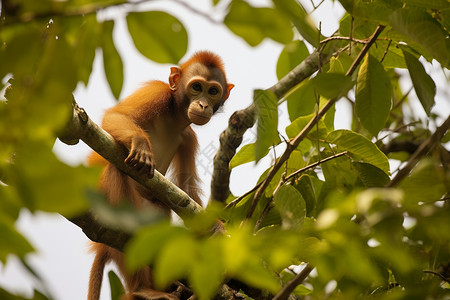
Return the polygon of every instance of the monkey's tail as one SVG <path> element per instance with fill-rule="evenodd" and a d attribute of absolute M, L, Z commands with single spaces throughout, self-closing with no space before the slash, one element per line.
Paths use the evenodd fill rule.
<path fill-rule="evenodd" d="M 105 266 L 111 258 L 106 248 L 102 244 L 93 243 L 92 250 L 96 252 L 96 254 L 91 270 L 89 284 L 88 296 L 88 300 L 99 300 L 100 296 L 104 270 Z"/>

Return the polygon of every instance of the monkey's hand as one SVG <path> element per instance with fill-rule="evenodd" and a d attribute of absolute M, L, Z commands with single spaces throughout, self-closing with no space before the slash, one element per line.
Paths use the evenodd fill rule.
<path fill-rule="evenodd" d="M 154 176 L 154 165 L 153 156 L 150 143 L 146 137 L 138 136 L 134 136 L 131 141 L 131 148 L 128 156 L 125 160 L 125 163 L 130 167 L 138 171 L 138 172 L 147 174 L 150 178 Z"/>

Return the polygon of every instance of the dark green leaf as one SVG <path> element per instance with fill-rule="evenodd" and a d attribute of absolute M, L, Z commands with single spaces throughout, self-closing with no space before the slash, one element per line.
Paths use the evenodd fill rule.
<path fill-rule="evenodd" d="M 304 42 L 297 40 L 286 45 L 283 49 L 278 59 L 276 71 L 278 80 L 286 75 L 295 67 L 303 61 L 309 54 L 309 52 Z"/>
<path fill-rule="evenodd" d="M 299 229 L 302 227 L 304 220 L 306 216 L 306 205 L 301 193 L 297 189 L 290 185 L 284 185 L 274 194 L 274 202 L 276 207 L 280 213 L 282 220 L 282 227 L 285 229 Z"/>
<path fill-rule="evenodd" d="M 361 160 L 367 163 L 371 164 L 380 169 L 387 174 L 389 174 L 389 163 L 387 158 L 384 153 L 379 150 L 376 145 L 372 143 L 369 139 L 355 132 L 347 130 L 336 130 L 328 135 L 326 139 L 329 143 L 337 145 L 341 149 L 349 151 L 352 156 L 357 161 Z"/>
<path fill-rule="evenodd" d="M 5 265 L 9 254 L 14 254 L 20 257 L 24 257 L 28 253 L 34 251 L 32 246 L 29 243 L 14 227 L 13 220 L 5 216 L 0 214 L 0 232 L 2 233 L 2 237 L 0 240 L 0 261 Z"/>
<path fill-rule="evenodd" d="M 287 106 L 290 120 L 293 121 L 299 117 L 308 115 L 312 113 L 317 103 L 317 98 L 313 86 L 309 80 L 307 80 L 299 84 L 287 97 Z"/>
<path fill-rule="evenodd" d="M 127 15 L 127 22 L 129 31 L 136 47 L 143 55 L 152 60 L 159 63 L 171 63 L 176 64 L 183 57 L 187 50 L 188 36 L 183 24 L 176 18 L 164 12 L 158 11 L 148 11 L 144 12 L 132 12 Z"/>
<path fill-rule="evenodd" d="M 354 83 L 350 77 L 343 74 L 337 73 L 319 73 L 318 75 L 311 79 L 311 82 L 318 93 L 324 96 L 329 99 L 334 98 L 339 98 L 346 95 L 351 88 L 353 87 Z"/>
<path fill-rule="evenodd" d="M 426 72 L 423 66 L 416 57 L 402 47 L 402 49 L 404 56 L 413 85 L 417 95 L 424 109 L 428 116 L 431 114 L 431 108 L 435 105 L 434 99 L 436 92 L 436 86 L 434 82 L 430 76 Z"/>
<path fill-rule="evenodd" d="M 311 177 L 305 174 L 300 177 L 300 178 L 296 180 L 295 188 L 297 188 L 300 193 L 301 193 L 306 205 L 306 215 L 309 216 L 315 216 L 316 206 L 316 193 Z"/>
<path fill-rule="evenodd" d="M 225 25 L 233 32 L 244 39 L 250 46 L 256 46 L 261 43 L 264 38 L 268 37 L 280 43 L 288 43 L 292 41 L 293 35 L 290 23 L 286 18 L 275 9 L 267 7 L 252 7 L 247 2 L 240 0 L 234 0 L 230 6 L 230 10 L 224 21 Z"/>
<path fill-rule="evenodd" d="M 450 62 L 450 54 L 446 39 L 447 34 L 442 29 L 439 23 L 432 18 L 426 11 L 415 8 L 405 8 L 396 10 L 391 16 L 390 19 L 391 26 L 400 33 L 422 46 L 424 49 L 444 66 L 448 66 Z"/>
<path fill-rule="evenodd" d="M 354 0 L 338 0 L 346 10 L 348 12 L 353 16 L 361 18 L 375 21 L 379 22 L 386 23 L 389 19 L 390 14 L 396 9 L 401 7 L 402 3 L 398 1 L 394 0 L 380 0 L 376 1 Z"/>
<path fill-rule="evenodd" d="M 446 8 L 449 8 L 450 3 L 446 0 L 402 0 L 404 3 L 421 7 L 425 9 L 434 9 L 438 10 Z"/>
<path fill-rule="evenodd" d="M 123 65 L 122 60 L 114 45 L 113 36 L 114 21 L 105 21 L 103 25 L 102 40 L 103 57 L 103 61 L 106 77 L 112 92 L 115 98 L 119 99 L 122 88 L 123 82 Z"/>
<path fill-rule="evenodd" d="M 414 205 L 421 203 L 428 203 L 437 201 L 445 194 L 446 190 L 444 183 L 445 171 L 435 165 L 430 161 L 426 160 L 419 163 L 413 170 L 411 174 L 401 182 L 400 186 L 403 190 L 405 194 L 405 200 L 407 204 Z"/>
<path fill-rule="evenodd" d="M 277 131 L 278 121 L 277 100 L 275 96 L 272 92 L 265 90 L 255 90 L 254 95 L 254 103 L 256 108 L 257 118 L 257 137 L 255 151 L 256 161 L 258 161 L 267 154 L 267 149 L 272 146 L 278 144 L 279 141 L 278 130 Z"/>
<path fill-rule="evenodd" d="M 111 300 L 120 300 L 123 295 L 125 290 L 119 278 L 113 271 L 109 271 L 108 276 L 110 285 L 111 295 Z"/>
<path fill-rule="evenodd" d="M 355 100 L 356 112 L 363 126 L 371 133 L 376 136 L 380 130 L 384 127 L 388 118 L 391 106 L 392 89 L 389 78 L 381 63 L 376 59 L 370 55 L 365 57 L 365 58 L 359 70 L 357 80 Z"/>
<path fill-rule="evenodd" d="M 305 40 L 309 42 L 312 46 L 317 47 L 319 46 L 319 40 L 322 39 L 322 35 L 319 35 L 319 31 L 313 21 L 306 12 L 303 6 L 299 1 L 291 0 L 273 0 L 273 2 L 277 8 L 289 17 L 296 28 Z"/>
<path fill-rule="evenodd" d="M 389 176 L 384 172 L 378 168 L 371 164 L 365 163 L 355 162 L 351 164 L 357 170 L 360 179 L 364 185 L 369 188 L 374 187 L 382 187 L 386 185 L 389 181 Z"/>

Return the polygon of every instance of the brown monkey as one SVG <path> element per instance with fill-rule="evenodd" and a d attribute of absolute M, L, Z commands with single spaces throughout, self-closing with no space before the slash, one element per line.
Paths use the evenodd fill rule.
<path fill-rule="evenodd" d="M 164 175 L 171 164 L 173 168 L 177 185 L 190 195 L 195 201 L 201 205 L 197 183 L 198 179 L 195 164 L 195 156 L 198 144 L 196 136 L 189 124 L 205 125 L 213 114 L 225 101 L 234 85 L 227 83 L 222 61 L 216 54 L 206 51 L 195 53 L 187 62 L 178 67 L 172 67 L 168 84 L 160 81 L 151 81 L 114 107 L 106 111 L 103 121 L 102 127 L 121 143 L 129 149 L 129 154 L 125 161 L 127 165 L 152 177 L 155 169 Z M 125 299 L 176 299 L 174 295 L 154 290 L 150 268 L 145 268 L 133 274 L 128 274 L 125 269 L 122 253 L 103 244 L 94 243 L 92 248 L 96 255 L 91 272 L 88 296 L 88 300 L 98 300 L 105 266 L 108 261 L 114 261 L 125 279 L 126 291 Z M 152 197 L 152 193 L 112 165 L 104 160 L 94 152 L 89 161 L 91 165 L 102 162 L 106 164 L 100 180 L 100 188 L 105 194 L 111 204 L 117 204 L 123 197 L 137 207 L 149 204 L 169 214 L 169 209 Z"/>

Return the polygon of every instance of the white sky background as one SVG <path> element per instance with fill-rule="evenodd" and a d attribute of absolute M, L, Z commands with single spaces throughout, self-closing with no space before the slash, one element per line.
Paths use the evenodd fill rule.
<path fill-rule="evenodd" d="M 218 137 L 227 126 L 229 116 L 235 111 L 247 107 L 252 101 L 253 89 L 266 88 L 277 82 L 274 68 L 283 46 L 267 39 L 257 47 L 251 48 L 243 40 L 232 33 L 223 25 L 214 24 L 173 1 L 155 1 L 142 6 L 146 10 L 163 10 L 177 17 L 186 27 L 189 37 L 188 57 L 197 50 L 210 50 L 220 55 L 225 63 L 228 80 L 236 85 L 223 110 L 213 117 L 211 121 L 203 127 L 194 126 L 200 141 L 200 151 L 198 159 L 198 170 L 203 182 L 204 200 L 208 199 L 210 191 L 210 180 L 212 172 L 212 160 L 219 144 Z M 27 256 L 28 261 L 43 278 L 55 299 L 86 299 L 89 273 L 93 256 L 87 253 L 88 240 L 79 228 L 57 214 L 38 213 L 33 215 L 24 210 L 19 220 L 18 228 L 30 241 L 36 249 L 38 253 Z M 122 98 L 133 92 L 143 82 L 154 79 L 167 81 L 170 66 L 153 63 L 137 52 L 126 30 L 125 15 L 127 10 L 114 8 L 101 16 L 117 20 L 114 35 L 116 45 L 124 62 L 124 86 L 122 92 Z M 105 78 L 100 51 L 96 57 L 93 70 L 88 87 L 79 86 L 75 94 L 78 104 L 85 109 L 94 122 L 100 123 L 104 111 L 116 103 Z M 15 258 L 11 256 L 6 267 L 0 264 L 0 285 L 29 297 L 35 285 L 20 268 Z M 259 176 L 268 165 L 266 160 L 254 167 L 252 163 L 239 167 L 231 174 L 231 191 L 238 196 L 253 187 Z M 314 21 L 322 23 L 322 32 L 326 35 L 332 34 L 338 27 L 338 21 L 344 12 L 338 3 L 334 5 L 330 1 L 326 1 L 314 14 Z M 58 142 L 54 149 L 60 159 L 74 165 L 83 163 L 90 150 L 86 145 L 68 146 Z M 217 9 L 212 8 L 209 0 L 196 0 L 189 3 L 217 20 L 222 20 L 220 13 L 224 11 L 222 3 Z M 342 102 L 337 104 L 336 128 L 350 128 L 350 118 L 346 117 L 345 107 L 348 103 Z M 107 275 L 103 281 L 102 300 L 110 299 Z M 284 132 L 284 128 L 288 123 L 285 110 L 280 119 L 280 132 Z M 244 137 L 244 141 L 254 140 L 254 131 L 250 130 Z M 444 112 L 450 111 L 448 102 L 443 105 Z M 255 6 L 267 1 L 253 1 Z M 303 0 L 304 5 L 310 6 L 310 1 Z"/>

